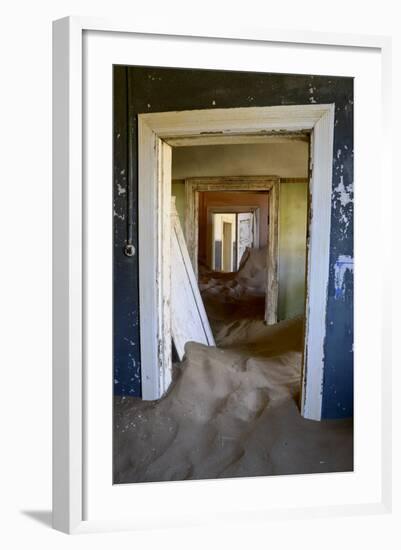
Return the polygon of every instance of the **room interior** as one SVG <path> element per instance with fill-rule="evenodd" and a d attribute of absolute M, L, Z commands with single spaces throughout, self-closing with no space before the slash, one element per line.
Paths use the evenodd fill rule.
<path fill-rule="evenodd" d="M 173 379 L 170 391 L 158 402 L 138 402 L 133 410 L 125 399 L 119 403 L 116 424 L 127 426 L 127 442 L 135 441 L 136 455 L 134 466 L 127 463 L 128 455 L 120 453 L 115 474 L 120 482 L 225 477 L 347 470 L 352 462 L 350 451 L 351 425 L 349 421 L 339 421 L 334 425 L 302 419 L 300 415 L 300 396 L 304 337 L 306 242 L 307 235 L 309 142 L 305 138 L 285 140 L 281 138 L 266 144 L 224 145 L 172 148 L 172 181 L 173 213 L 184 241 L 186 228 L 195 222 L 189 219 L 186 185 L 194 179 L 235 177 L 244 181 L 250 176 L 277 176 L 279 181 L 278 224 L 279 228 L 278 263 L 278 317 L 276 323 L 268 325 L 265 318 L 269 225 L 269 191 L 249 191 L 211 190 L 198 192 L 197 208 L 198 242 L 196 262 L 189 266 L 200 293 L 200 298 L 212 339 L 203 344 L 202 334 L 187 343 L 183 337 L 193 311 L 186 317 L 185 308 L 195 308 L 186 299 L 182 282 L 183 266 L 173 254 L 171 268 L 172 287 L 179 286 L 172 294 L 172 310 L 173 324 L 172 343 Z M 145 443 L 150 435 L 156 449 L 164 448 L 162 455 L 153 457 Z M 219 435 L 218 449 L 208 458 L 208 453 L 216 432 L 216 424 Z M 245 246 L 239 247 L 242 218 L 244 223 Z M 118 435 L 125 442 L 125 428 Z M 187 265 L 191 260 L 186 250 Z"/>
<path fill-rule="evenodd" d="M 176 200 L 176 205 L 182 227 L 185 228 L 185 181 L 190 178 L 238 176 L 253 176 L 274 175 L 280 177 L 279 216 L 279 275 L 278 320 L 284 320 L 304 313 L 305 289 L 306 234 L 308 192 L 308 164 L 309 146 L 308 139 L 299 136 L 288 140 L 282 138 L 263 144 L 218 145 L 193 147 L 173 147 L 172 168 L 172 193 Z M 211 246 L 212 232 L 212 221 L 211 212 L 227 213 L 259 211 L 259 231 L 258 240 L 254 244 L 255 248 L 267 247 L 268 231 L 268 193 L 258 192 L 248 192 L 210 191 L 199 193 L 199 255 L 198 259 L 200 270 L 221 271 L 213 262 L 213 250 Z M 236 264 L 239 265 L 241 258 L 239 257 Z"/>
<path fill-rule="evenodd" d="M 347 98 L 352 96 L 352 81 L 312 77 L 320 100 L 309 102 L 310 77 L 132 67 L 116 71 L 116 85 L 122 90 L 115 102 L 116 185 L 114 198 L 117 247 L 127 243 L 126 211 L 133 222 L 133 237 L 138 238 L 139 254 L 130 260 L 115 253 L 115 295 L 119 313 L 115 346 L 114 425 L 115 440 L 114 483 L 348 471 L 353 469 L 352 384 L 349 380 L 352 367 L 349 342 L 352 338 L 351 314 L 352 280 L 344 278 L 340 294 L 334 294 L 333 274 L 338 251 L 351 246 L 334 188 L 341 170 L 348 186 L 352 147 Z M 175 198 L 176 215 L 201 302 L 214 337 L 208 344 L 189 339 L 184 346 L 182 357 L 174 362 L 173 379 L 163 377 L 170 367 L 160 354 L 160 345 L 171 341 L 171 332 L 163 330 L 174 308 L 163 296 L 170 280 L 169 270 L 157 271 L 171 264 L 171 281 L 176 281 L 174 263 L 164 262 L 171 231 L 163 232 L 170 215 L 170 194 Z M 267 201 L 271 222 L 271 210 L 277 209 L 277 276 L 275 280 L 277 305 L 272 319 L 261 306 L 272 293 L 266 292 L 264 271 L 271 274 L 271 258 L 261 246 L 261 206 L 252 200 L 241 203 L 241 212 L 228 208 L 225 198 L 217 205 L 207 205 L 201 218 L 194 202 L 189 217 L 187 187 L 192 179 L 274 178 Z M 320 386 L 300 385 L 305 342 L 320 342 L 314 350 L 307 346 L 307 377 L 314 370 L 325 375 Z M 243 214 L 249 238 L 245 253 L 238 250 L 239 216 Z M 311 291 L 319 306 L 306 318 L 310 331 L 304 331 L 305 298 L 310 301 Z M 308 247 L 308 297 L 305 296 L 306 225 L 311 242 L 322 246 Z M 311 407 L 303 414 L 300 391 L 310 387 Z M 232 132 L 235 126 L 242 139 L 217 143 L 224 132 Z M 158 309 L 145 300 L 149 286 L 153 286 Z M 215 190 L 205 188 L 196 190 L 200 205 L 209 191 L 215 200 Z M 249 85 L 261 93 L 253 105 L 249 103 Z M 162 322 L 150 334 L 149 312 Z M 332 138 L 342 147 L 343 157 L 333 156 Z M 132 184 L 126 196 L 119 191 L 129 180 Z M 145 268 L 153 246 L 152 269 Z M 184 302 L 178 288 L 176 306 Z M 127 136 L 133 137 L 132 147 L 127 149 Z M 311 200 L 315 216 L 307 215 Z M 216 90 L 222 91 L 216 110 Z M 251 139 L 246 140 L 246 128 L 251 128 Z M 280 190 L 274 202 L 271 189 Z M 156 382 L 148 384 L 148 371 Z M 309 174 L 309 156 L 314 164 Z M 245 190 L 223 188 L 224 192 Z"/>

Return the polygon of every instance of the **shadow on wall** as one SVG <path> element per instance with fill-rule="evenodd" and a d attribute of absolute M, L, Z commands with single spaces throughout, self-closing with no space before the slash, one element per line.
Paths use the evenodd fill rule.
<path fill-rule="evenodd" d="M 50 510 L 22 510 L 21 513 L 37 522 L 50 528 L 52 528 L 52 511 Z"/>

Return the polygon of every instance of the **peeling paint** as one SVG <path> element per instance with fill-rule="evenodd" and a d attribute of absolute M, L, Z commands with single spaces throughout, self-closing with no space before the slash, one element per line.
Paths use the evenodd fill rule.
<path fill-rule="evenodd" d="M 317 89 L 310 84 L 309 85 L 309 95 L 310 93 L 309 102 L 312 104 L 316 104 L 317 102 L 315 98 L 314 99 L 314 94 L 316 90 Z"/>
<path fill-rule="evenodd" d="M 119 196 L 124 194 L 126 193 L 126 189 L 118 183 L 117 184 L 117 188 L 118 194 Z"/>
<path fill-rule="evenodd" d="M 353 184 L 348 185 L 346 189 L 344 183 L 344 179 L 342 175 L 340 177 L 340 181 L 338 185 L 334 190 L 336 194 L 333 199 L 339 201 L 342 207 L 344 207 L 353 201 Z"/>
<path fill-rule="evenodd" d="M 122 221 L 126 220 L 125 219 L 125 218 L 124 214 L 118 214 L 114 209 L 113 215 L 118 218 Z"/>
<path fill-rule="evenodd" d="M 345 286 L 344 281 L 345 275 L 347 271 L 353 272 L 353 258 L 349 256 L 345 255 L 340 255 L 335 263 L 334 268 L 335 300 L 341 300 L 345 298 Z"/>

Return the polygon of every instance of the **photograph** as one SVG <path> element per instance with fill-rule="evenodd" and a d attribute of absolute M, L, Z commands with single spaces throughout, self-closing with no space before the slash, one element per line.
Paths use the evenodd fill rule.
<path fill-rule="evenodd" d="M 113 484 L 344 472 L 353 472 L 354 349 L 353 308 L 354 233 L 353 138 L 354 78 L 348 77 L 169 67 L 113 65 L 113 179 L 110 183 L 110 211 L 113 218 L 113 364 L 110 368 L 110 383 L 113 393 Z"/>
<path fill-rule="evenodd" d="M 3 7 L 2 165 L 3 292 L 0 306 L 4 314 L 2 348 L 7 387 L 3 393 L 2 548 L 56 550 L 142 546 L 147 550 L 240 550 L 270 546 L 285 550 L 347 549 L 357 540 L 361 547 L 389 550 L 400 547 L 401 499 L 397 465 L 401 461 L 398 388 L 401 369 L 394 368 L 401 304 L 397 308 L 399 233 L 397 162 L 401 87 L 401 43 L 395 0 L 366 8 L 366 3 L 339 0 L 332 8 L 318 1 L 275 3 L 257 0 L 244 5 L 225 0 L 198 3 L 73 0 L 18 0 Z"/>

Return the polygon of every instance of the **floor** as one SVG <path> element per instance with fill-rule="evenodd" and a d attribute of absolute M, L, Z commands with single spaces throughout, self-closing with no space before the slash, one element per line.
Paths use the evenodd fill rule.
<path fill-rule="evenodd" d="M 160 401 L 144 402 L 136 398 L 115 398 L 114 422 L 114 483 L 120 483 L 315 473 L 353 471 L 353 419 L 316 422 L 302 419 L 298 406 L 301 369 L 303 320 L 300 316 L 268 327 L 263 322 L 264 295 L 260 286 L 260 267 L 256 256 L 235 276 L 201 273 L 200 286 L 216 341 L 216 348 L 194 343 L 187 343 L 185 360 L 174 367 L 174 381 L 168 393 Z"/>

